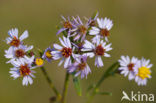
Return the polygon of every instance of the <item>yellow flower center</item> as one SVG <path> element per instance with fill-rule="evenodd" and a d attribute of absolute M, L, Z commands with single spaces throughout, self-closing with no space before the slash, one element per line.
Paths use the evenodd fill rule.
<path fill-rule="evenodd" d="M 36 58 L 35 63 L 37 66 L 42 66 L 44 62 L 43 59 L 39 58 Z"/>
<path fill-rule="evenodd" d="M 47 58 L 51 59 L 52 57 L 50 50 L 49 52 L 48 50 L 45 54 Z"/>
<path fill-rule="evenodd" d="M 151 74 L 150 69 L 146 67 L 142 67 L 138 69 L 140 70 L 139 71 L 137 75 L 141 78 L 143 79 L 148 78 L 149 78 L 149 77 Z"/>

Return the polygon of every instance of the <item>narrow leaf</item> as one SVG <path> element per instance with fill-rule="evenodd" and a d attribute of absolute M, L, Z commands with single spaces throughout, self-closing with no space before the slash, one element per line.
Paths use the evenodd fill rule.
<path fill-rule="evenodd" d="M 112 93 L 110 92 L 99 92 L 96 94 L 103 95 L 107 95 L 112 96 Z"/>
<path fill-rule="evenodd" d="M 81 96 L 82 94 L 81 87 L 80 86 L 80 82 L 78 78 L 79 77 L 74 77 L 73 80 L 74 86 L 78 95 Z"/>

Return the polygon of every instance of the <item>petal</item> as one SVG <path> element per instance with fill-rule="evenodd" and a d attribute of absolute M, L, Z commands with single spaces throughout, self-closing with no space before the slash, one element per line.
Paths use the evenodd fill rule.
<path fill-rule="evenodd" d="M 26 39 L 29 35 L 28 36 L 28 31 L 26 30 L 27 31 L 23 31 L 25 32 L 21 35 L 19 39 L 22 41 L 22 40 Z"/>
<path fill-rule="evenodd" d="M 66 45 L 62 39 L 60 37 L 59 39 L 60 41 L 63 46 L 66 47 Z"/>
<path fill-rule="evenodd" d="M 33 49 L 33 46 L 30 46 L 26 48 L 25 51 L 28 51 Z"/>
<path fill-rule="evenodd" d="M 105 58 L 106 57 L 110 57 L 110 54 L 106 53 L 104 53 Z"/>
<path fill-rule="evenodd" d="M 29 76 L 27 77 L 29 84 L 30 82 L 30 86 L 33 82 L 33 81 L 31 77 Z"/>
<path fill-rule="evenodd" d="M 102 23 L 100 19 L 98 18 L 97 17 L 97 22 L 100 28 L 102 28 Z"/>
<path fill-rule="evenodd" d="M 61 50 L 62 48 L 63 47 L 57 44 L 54 44 L 53 47 L 58 50 Z"/>
<path fill-rule="evenodd" d="M 68 59 L 67 57 L 64 64 L 64 68 L 67 68 L 69 66 L 70 58 L 69 56 Z"/>

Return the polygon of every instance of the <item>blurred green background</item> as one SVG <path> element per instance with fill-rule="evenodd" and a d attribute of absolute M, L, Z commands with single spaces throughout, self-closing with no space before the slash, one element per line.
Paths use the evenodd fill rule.
<path fill-rule="evenodd" d="M 78 15 L 82 17 L 86 16 L 87 17 L 91 16 L 94 11 L 98 10 L 100 14 L 100 17 L 108 17 L 112 19 L 114 23 L 111 33 L 110 40 L 114 49 L 111 53 L 112 57 L 104 59 L 105 66 L 101 69 L 97 69 L 92 65 L 94 60 L 91 60 L 89 63 L 92 68 L 92 74 L 88 76 L 88 80 L 84 79 L 81 82 L 83 90 L 83 96 L 81 97 L 77 96 L 71 79 L 68 96 L 68 103 L 84 103 L 86 100 L 85 95 L 85 91 L 88 86 L 98 80 L 107 67 L 120 58 L 121 55 L 125 55 L 149 58 L 154 65 L 152 69 L 152 79 L 148 81 L 148 86 L 140 87 L 133 81 L 128 81 L 128 79 L 123 77 L 124 76 L 117 75 L 106 80 L 101 86 L 101 91 L 106 91 L 114 93 L 112 96 L 103 96 L 97 95 L 92 103 L 120 103 L 121 98 L 123 90 L 129 93 L 133 90 L 135 92 L 147 93 L 151 93 L 156 94 L 156 69 L 155 67 L 156 59 L 156 1 L 154 0 L 0 0 L 0 103 L 49 103 L 49 99 L 53 94 L 39 68 L 35 69 L 37 70 L 36 76 L 33 86 L 23 87 L 20 79 L 14 80 L 10 77 L 9 68 L 13 66 L 4 62 L 8 61 L 4 58 L 4 50 L 8 48 L 4 41 L 7 36 L 7 33 L 9 29 L 17 27 L 19 29 L 20 35 L 26 28 L 29 32 L 29 39 L 25 40 L 25 43 L 29 45 L 34 45 L 36 50 L 39 48 L 44 49 L 53 43 L 58 41 L 58 37 L 55 35 L 57 31 L 56 25 L 59 25 L 61 20 L 60 15 L 69 16 L 75 15 L 74 16 Z M 57 67 L 58 60 L 53 62 L 45 64 L 50 75 L 54 83 L 61 93 L 62 90 L 65 72 L 65 70 L 61 67 Z"/>

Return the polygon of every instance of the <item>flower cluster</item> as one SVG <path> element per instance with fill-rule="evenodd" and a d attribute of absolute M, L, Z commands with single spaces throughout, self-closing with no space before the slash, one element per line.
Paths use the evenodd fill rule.
<path fill-rule="evenodd" d="M 47 48 L 44 53 L 43 56 L 43 58 L 49 61 L 54 60 L 59 60 L 60 58 L 59 66 L 64 63 L 64 68 L 68 70 L 69 72 L 70 73 L 74 73 L 76 77 L 77 76 L 81 74 L 81 78 L 87 77 L 88 74 L 91 73 L 91 70 L 88 64 L 87 63 L 87 58 L 91 58 L 95 57 L 95 66 L 100 67 L 104 66 L 104 64 L 102 58 L 103 57 L 110 57 L 110 54 L 107 53 L 111 50 L 112 50 L 111 43 L 109 43 L 108 37 L 110 36 L 110 32 L 109 32 L 113 25 L 112 21 L 110 19 L 106 18 L 98 18 L 98 12 L 94 17 L 86 18 L 84 20 L 85 22 L 82 21 L 79 16 L 75 17 L 68 17 L 66 20 L 66 18 L 62 16 L 63 21 L 62 24 L 57 33 L 57 35 L 61 33 L 63 34 L 63 38 L 59 37 L 59 40 L 61 44 L 53 44 L 53 48 Z"/>
<path fill-rule="evenodd" d="M 119 72 L 125 76 L 129 76 L 128 77 L 129 80 L 133 80 L 134 79 L 137 84 L 140 85 L 145 85 L 147 84 L 147 80 L 151 78 L 151 72 L 150 68 L 152 67 L 152 64 L 150 64 L 150 60 L 147 60 L 143 58 L 140 60 L 139 61 L 136 57 L 132 57 L 132 59 L 129 58 L 129 56 L 121 56 L 121 58 L 122 59 L 118 60 L 120 64 L 119 70 L 121 71 Z"/>
<path fill-rule="evenodd" d="M 35 58 L 33 51 L 32 53 L 33 46 L 30 46 L 24 45 L 23 40 L 27 38 L 28 36 L 28 31 L 24 31 L 24 32 L 19 38 L 18 35 L 18 29 L 13 29 L 8 31 L 9 37 L 7 38 L 6 39 L 7 44 L 10 45 L 9 49 L 7 50 L 5 50 L 5 57 L 10 60 L 6 63 L 11 63 L 13 66 L 14 67 L 10 69 L 11 78 L 12 76 L 15 79 L 21 77 L 23 78 L 23 80 L 22 84 L 25 85 L 32 84 L 33 82 L 32 77 L 36 77 L 32 74 L 36 72 L 33 69 L 37 67 L 37 66 L 41 66 L 43 63 L 41 61 L 43 61 L 43 60 L 39 58 Z M 39 60 L 40 62 L 40 64 L 39 65 Z"/>
<path fill-rule="evenodd" d="M 81 20 L 79 16 L 75 17 L 70 17 L 66 18 L 62 16 L 61 16 L 63 20 L 61 23 L 63 24 L 59 27 L 58 33 L 57 31 L 56 35 L 63 34 L 63 36 L 59 38 L 60 44 L 53 43 L 53 47 L 48 47 L 48 48 L 44 50 L 44 52 L 40 51 L 40 58 L 36 57 L 35 53 L 32 51 L 33 47 L 34 46 L 28 46 L 24 44 L 23 40 L 27 38 L 28 36 L 28 31 L 24 31 L 22 35 L 19 38 L 18 33 L 18 29 L 13 29 L 8 32 L 9 36 L 10 37 L 6 38 L 6 43 L 10 46 L 8 50 L 5 50 L 5 57 L 10 60 L 6 63 L 10 63 L 14 66 L 10 70 L 11 77 L 15 79 L 21 77 L 23 78 L 23 85 L 27 85 L 33 83 L 32 77 L 36 77 L 33 74 L 35 73 L 34 68 L 43 66 L 45 59 L 49 62 L 56 60 L 60 60 L 58 66 L 61 66 L 63 64 L 64 68 L 66 69 L 68 73 L 74 74 L 76 77 L 80 75 L 82 79 L 87 77 L 90 72 L 91 74 L 91 69 L 88 64 L 88 59 L 91 58 L 95 58 L 95 60 L 94 65 L 98 68 L 105 66 L 102 59 L 105 57 L 111 57 L 109 53 L 108 52 L 112 50 L 111 44 L 109 40 L 110 32 L 111 29 L 113 25 L 113 21 L 107 18 L 100 18 L 98 17 L 98 13 L 96 13 L 96 15 L 92 17 L 88 18 L 85 17 L 83 21 Z M 121 59 L 117 61 L 119 62 L 120 66 L 118 69 L 120 72 L 120 74 L 122 74 L 126 77 L 127 75 L 129 80 L 136 80 L 134 81 L 138 83 L 138 85 L 146 85 L 148 79 L 151 78 L 151 72 L 150 68 L 152 67 L 152 64 L 150 64 L 150 60 L 147 60 L 143 58 L 139 60 L 135 57 L 129 58 L 129 56 L 121 56 Z"/>

